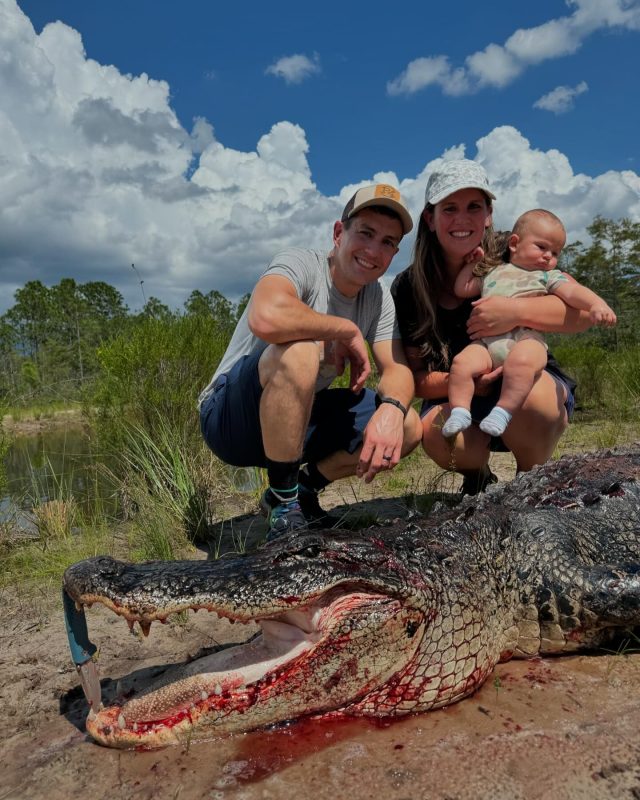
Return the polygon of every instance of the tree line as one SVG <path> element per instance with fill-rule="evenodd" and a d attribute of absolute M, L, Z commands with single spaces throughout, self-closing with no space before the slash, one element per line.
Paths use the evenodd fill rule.
<path fill-rule="evenodd" d="M 249 298 L 247 294 L 235 305 L 215 289 L 205 293 L 194 289 L 180 310 L 173 310 L 153 296 L 148 299 L 140 312 L 131 313 L 118 290 L 107 283 L 98 281 L 79 283 L 71 278 L 64 278 L 57 285 L 47 286 L 38 280 L 29 281 L 14 293 L 14 303 L 0 319 L 0 404 L 19 405 L 48 400 L 72 401 L 80 399 L 103 368 L 101 354 L 107 345 L 119 340 L 124 341 L 137 329 L 151 321 L 167 327 L 182 317 L 206 316 L 214 320 L 217 332 L 222 339 L 228 340 Z"/>
<path fill-rule="evenodd" d="M 126 380 L 127 370 L 153 375 L 156 382 L 171 360 L 192 364 L 194 352 L 202 366 L 191 379 L 201 381 L 213 371 L 249 298 L 247 294 L 236 305 L 214 289 L 206 293 L 194 289 L 180 310 L 172 310 L 155 297 L 150 297 L 140 312 L 130 312 L 117 289 L 105 282 L 78 283 L 71 278 L 65 278 L 50 288 L 39 281 L 29 281 L 15 292 L 13 305 L 0 319 L 0 404 L 23 405 L 50 400 L 70 401 L 82 398 L 97 385 L 111 386 L 109 377 L 117 373 L 120 387 Z M 560 267 L 604 297 L 618 315 L 618 325 L 612 329 L 593 329 L 580 337 L 580 345 L 595 345 L 601 350 L 618 350 L 640 344 L 640 224 L 627 219 L 615 220 L 596 217 L 588 229 L 591 240 L 588 246 L 579 241 L 565 247 Z M 133 341 L 140 343 L 135 355 L 131 354 Z M 181 372 L 174 363 L 171 368 L 177 375 Z M 186 340 L 177 347 L 176 336 Z M 147 389 L 151 392 L 156 384 L 150 382 Z M 208 341 L 195 341 L 204 336 Z"/>

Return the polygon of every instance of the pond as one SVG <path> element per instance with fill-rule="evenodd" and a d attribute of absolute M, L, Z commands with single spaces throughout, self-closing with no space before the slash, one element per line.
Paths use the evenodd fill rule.
<path fill-rule="evenodd" d="M 97 450 L 91 431 L 80 426 L 65 427 L 15 437 L 4 459 L 4 481 L 1 486 L 0 497 L 0 522 L 12 521 L 20 527 L 30 527 L 28 511 L 37 503 L 55 499 L 66 499 L 73 497 L 84 512 L 89 516 L 98 511 L 114 513 L 117 507 L 115 490 L 104 469 L 104 465 L 110 460 Z"/>

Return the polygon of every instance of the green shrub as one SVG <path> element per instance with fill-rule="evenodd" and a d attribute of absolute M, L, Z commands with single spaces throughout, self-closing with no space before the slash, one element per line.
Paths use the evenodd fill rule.
<path fill-rule="evenodd" d="M 141 426 L 151 434 L 155 430 L 159 420 L 179 428 L 186 426 L 197 432 L 197 398 L 202 388 L 207 384 L 228 344 L 228 330 L 218 325 L 215 319 L 204 315 L 189 315 L 158 319 L 147 317 L 140 318 L 128 331 L 101 347 L 99 353 L 101 371 L 97 381 L 93 402 L 98 411 L 101 432 L 115 443 L 121 439 L 121 424 L 125 421 Z"/>

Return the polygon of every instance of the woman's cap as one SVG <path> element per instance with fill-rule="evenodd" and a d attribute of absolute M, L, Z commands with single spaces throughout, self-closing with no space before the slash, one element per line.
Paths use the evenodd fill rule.
<path fill-rule="evenodd" d="M 361 188 L 353 195 L 345 207 L 341 219 L 342 223 L 352 217 L 364 208 L 370 206 L 385 206 L 396 212 L 400 218 L 404 235 L 412 231 L 413 223 L 411 215 L 398 189 L 388 184 L 376 184 Z"/>
<path fill-rule="evenodd" d="M 482 191 L 491 199 L 495 199 L 495 195 L 490 191 L 487 175 L 483 167 L 473 161 L 466 159 L 445 161 L 442 165 L 431 173 L 427 183 L 425 195 L 425 204 L 434 205 L 458 190 L 470 188 L 476 188 Z"/>

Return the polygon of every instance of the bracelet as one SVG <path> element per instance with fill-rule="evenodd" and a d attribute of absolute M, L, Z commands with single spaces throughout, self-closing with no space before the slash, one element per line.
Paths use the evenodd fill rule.
<path fill-rule="evenodd" d="M 402 411 L 403 417 L 406 417 L 408 410 L 400 401 L 394 398 L 386 396 L 380 396 L 379 402 L 380 404 L 387 403 L 392 405 Z"/>

